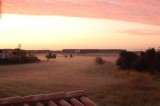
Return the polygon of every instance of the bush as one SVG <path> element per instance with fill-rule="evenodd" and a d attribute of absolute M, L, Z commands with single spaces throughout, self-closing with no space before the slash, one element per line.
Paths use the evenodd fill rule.
<path fill-rule="evenodd" d="M 133 64 L 138 57 L 138 55 L 132 52 L 126 51 L 122 51 L 121 53 L 120 51 L 120 56 L 116 63 L 119 67 L 121 69 L 131 69 Z"/>
<path fill-rule="evenodd" d="M 160 51 L 157 51 L 153 48 L 151 48 L 145 51 L 146 52 L 141 52 L 140 55 L 138 55 L 135 53 L 126 51 L 122 51 L 120 54 L 120 56 L 116 63 L 119 67 L 119 68 L 124 69 L 134 69 L 138 71 L 146 71 L 154 73 L 155 72 L 160 72 Z"/>
<path fill-rule="evenodd" d="M 15 64 L 20 64 L 29 63 L 40 62 L 40 61 L 36 56 L 30 55 L 24 50 L 22 50 L 18 48 L 16 49 L 11 53 L 13 54 L 10 54 L 11 56 L 7 58 L 2 59 L 1 57 L 0 60 L 0 64 L 4 65 Z"/>
<path fill-rule="evenodd" d="M 72 56 L 74 55 L 70 54 L 70 58 L 74 57 Z"/>
<path fill-rule="evenodd" d="M 13 51 L 12 55 L 13 53 L 13 57 L 21 57 L 19 58 L 23 57 L 27 57 L 27 52 L 24 50 L 19 49 L 21 48 L 17 48 Z"/>
<path fill-rule="evenodd" d="M 101 65 L 105 63 L 104 59 L 101 57 L 96 57 L 95 62 L 97 65 Z"/>

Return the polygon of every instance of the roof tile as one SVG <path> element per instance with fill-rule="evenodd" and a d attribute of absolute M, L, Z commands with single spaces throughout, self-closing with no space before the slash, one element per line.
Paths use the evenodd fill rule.
<path fill-rule="evenodd" d="M 38 102 L 37 101 L 36 106 L 43 106 L 45 105 L 40 102 Z"/>
<path fill-rule="evenodd" d="M 68 98 L 73 97 L 78 97 L 84 95 L 82 96 L 86 96 L 86 92 L 83 90 L 80 90 L 76 91 L 66 92 L 66 97 L 70 97 Z"/>
<path fill-rule="evenodd" d="M 51 101 L 49 101 L 48 106 L 58 106 L 55 102 Z"/>
<path fill-rule="evenodd" d="M 26 103 L 25 102 L 23 106 L 30 106 L 30 105 Z"/>
<path fill-rule="evenodd" d="M 73 106 L 67 102 L 67 101 L 62 99 L 62 100 L 59 101 L 60 106 Z"/>
<path fill-rule="evenodd" d="M 80 90 L 78 91 L 64 92 L 53 93 L 49 94 L 43 94 L 33 95 L 22 97 L 18 96 L 16 97 L 12 97 L 8 98 L 0 99 L 0 106 L 96 106 L 96 104 L 89 99 L 86 95 L 86 92 L 82 90 Z"/>
<path fill-rule="evenodd" d="M 86 97 L 81 97 L 80 100 L 87 106 L 96 106 L 96 104 Z"/>
<path fill-rule="evenodd" d="M 47 94 L 45 95 L 45 99 L 48 100 L 59 99 L 67 97 L 65 96 L 67 95 L 63 92 L 57 92 L 59 93 L 55 93 Z"/>
<path fill-rule="evenodd" d="M 0 105 L 12 104 L 19 103 L 21 101 L 21 97 L 19 96 L 15 96 L 17 97 L 12 97 L 0 99 Z"/>
<path fill-rule="evenodd" d="M 73 104 L 75 106 L 86 106 L 78 100 L 74 98 L 73 97 L 70 101 L 72 105 Z"/>
<path fill-rule="evenodd" d="M 21 101 L 25 103 L 32 102 L 40 101 L 45 99 L 45 98 L 44 94 L 39 94 L 37 95 L 33 95 L 22 97 L 22 100 Z"/>

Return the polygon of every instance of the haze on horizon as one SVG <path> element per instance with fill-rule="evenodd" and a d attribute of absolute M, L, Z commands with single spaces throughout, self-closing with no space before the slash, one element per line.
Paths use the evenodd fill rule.
<path fill-rule="evenodd" d="M 0 41 L 1 43 L 0 48 L 15 48 L 18 44 L 22 44 L 23 49 L 50 49 L 59 50 L 65 48 L 86 48 L 113 49 L 113 48 L 120 49 L 126 49 L 133 50 L 146 49 L 149 47 L 153 47 L 158 48 L 160 45 L 160 0 L 96 0 L 53 0 L 2 0 L 2 5 L 1 7 L 2 11 L 2 15 L 0 21 Z"/>

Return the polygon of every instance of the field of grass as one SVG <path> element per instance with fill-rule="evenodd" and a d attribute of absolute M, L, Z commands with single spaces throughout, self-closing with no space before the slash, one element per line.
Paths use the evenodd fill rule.
<path fill-rule="evenodd" d="M 77 55 L 72 58 L 64 58 L 64 56 L 59 54 L 55 60 L 46 61 L 45 56 L 42 54 L 37 56 L 43 61 L 39 63 L 30 64 L 12 65 L 0 66 L 0 98 L 20 95 L 20 96 L 36 94 L 43 93 L 47 93 L 63 91 L 70 91 L 82 89 L 87 91 L 89 98 L 96 102 L 98 106 L 160 106 L 160 75 L 154 75 L 147 73 L 141 73 L 133 71 L 134 70 L 126 71 L 118 70 L 115 64 L 116 59 L 118 58 L 118 54 L 89 54 Z M 102 56 L 106 61 L 106 63 L 100 66 L 95 64 L 95 56 Z"/>

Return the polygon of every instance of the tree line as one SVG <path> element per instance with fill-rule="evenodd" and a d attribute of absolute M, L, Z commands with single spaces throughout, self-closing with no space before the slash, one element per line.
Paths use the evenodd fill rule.
<path fill-rule="evenodd" d="M 154 48 L 150 48 L 145 51 L 144 52 L 142 51 L 138 54 L 134 52 L 126 51 L 121 51 L 118 59 L 116 63 L 117 67 L 118 65 L 120 69 L 125 69 L 123 70 L 130 69 L 134 69 L 138 71 L 152 72 L 152 73 L 156 72 L 160 72 L 160 51 L 156 51 Z"/>
<path fill-rule="evenodd" d="M 30 53 L 26 51 L 19 48 L 17 48 L 13 50 L 11 54 L 9 54 L 10 56 L 9 57 L 1 58 L 0 59 L 0 64 L 7 64 L 5 65 L 10 64 L 20 64 L 29 63 L 40 62 L 40 61 L 37 57 Z"/>

